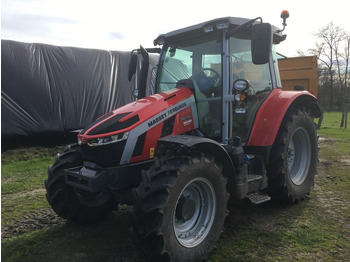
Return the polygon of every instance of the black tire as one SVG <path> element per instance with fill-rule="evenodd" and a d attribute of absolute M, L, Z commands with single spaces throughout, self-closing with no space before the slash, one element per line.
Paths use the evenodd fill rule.
<path fill-rule="evenodd" d="M 83 163 L 81 152 L 79 146 L 75 145 L 67 148 L 63 154 L 58 154 L 55 159 L 54 164 L 48 168 L 48 178 L 45 182 L 46 193 L 46 197 L 53 210 L 61 217 L 70 221 L 83 224 L 84 223 L 95 222 L 108 216 L 115 210 L 117 210 L 118 204 L 111 196 L 104 193 L 93 193 L 82 190 L 66 184 L 65 181 L 64 169 L 77 166 L 82 166 L 82 161 Z"/>
<path fill-rule="evenodd" d="M 223 225 L 227 214 L 227 200 L 229 196 L 226 190 L 227 179 L 223 177 L 221 168 L 217 164 L 213 156 L 195 153 L 190 156 L 181 156 L 166 160 L 157 162 L 147 171 L 142 173 L 142 180 L 139 186 L 133 191 L 134 203 L 132 214 L 132 227 L 129 232 L 134 243 L 148 261 L 200 261 L 206 258 L 214 247 L 223 229 Z M 198 205 L 202 200 L 202 206 Z"/>
<path fill-rule="evenodd" d="M 316 174 L 316 169 L 318 158 L 318 143 L 316 129 L 313 119 L 308 111 L 304 108 L 295 108 L 288 111 L 282 123 L 274 144 L 271 150 L 270 158 L 270 162 L 267 168 L 267 173 L 268 177 L 269 193 L 274 200 L 292 203 L 298 203 L 302 200 L 309 194 L 311 189 L 314 184 L 314 178 Z"/>

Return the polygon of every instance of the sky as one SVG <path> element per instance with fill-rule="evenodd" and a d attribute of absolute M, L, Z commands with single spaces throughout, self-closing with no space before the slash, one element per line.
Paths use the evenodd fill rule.
<path fill-rule="evenodd" d="M 216 18 L 228 16 L 250 18 L 262 17 L 264 22 L 268 22 L 282 28 L 281 10 L 289 10 L 290 16 L 287 21 L 287 26 L 284 32 L 287 36 L 286 40 L 277 46 L 277 52 L 287 56 L 296 56 L 298 50 L 305 51 L 314 47 L 317 40 L 314 34 L 331 22 L 350 33 L 350 12 L 348 8 L 348 0 L 321 1 L 317 0 L 230 0 L 210 0 L 206 1 L 190 0 L 178 0 L 174 1 L 164 0 L 155 1 L 139 0 L 34 0 L 1 0 L 1 38 L 31 43 L 43 43 L 61 46 L 67 46 L 124 51 L 130 51 L 140 46 L 153 47 L 153 40 L 160 34 Z"/>

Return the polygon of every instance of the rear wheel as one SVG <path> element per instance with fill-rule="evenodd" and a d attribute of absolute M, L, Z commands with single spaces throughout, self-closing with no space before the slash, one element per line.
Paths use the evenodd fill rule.
<path fill-rule="evenodd" d="M 45 186 L 47 191 L 46 197 L 53 210 L 61 217 L 71 221 L 80 223 L 93 222 L 104 218 L 113 212 L 112 211 L 117 209 L 118 203 L 109 195 L 103 192 L 93 193 L 82 190 L 66 184 L 65 179 L 64 170 L 71 167 L 82 166 L 82 158 L 79 146 L 75 146 L 71 147 L 68 147 L 63 154 L 57 155 L 54 164 L 48 168 L 48 178 L 45 182 Z"/>
<path fill-rule="evenodd" d="M 199 261 L 205 259 L 214 247 L 223 229 L 224 222 L 227 212 L 226 208 L 228 196 L 226 189 L 226 180 L 223 176 L 220 168 L 212 156 L 195 153 L 188 157 L 184 156 L 176 157 L 165 161 L 161 161 L 159 166 L 154 165 L 147 171 L 143 173 L 140 185 L 134 191 L 134 205 L 132 215 L 132 226 L 130 233 L 132 240 L 148 261 Z"/>
<path fill-rule="evenodd" d="M 275 142 L 271 151 L 270 163 L 268 167 L 269 188 L 269 192 L 273 199 L 277 200 L 286 201 L 293 203 L 297 203 L 305 198 L 306 195 L 310 193 L 311 188 L 314 183 L 314 177 L 316 173 L 317 158 L 318 152 L 316 128 L 312 118 L 309 113 L 305 108 L 300 108 L 289 111 L 282 123 Z"/>

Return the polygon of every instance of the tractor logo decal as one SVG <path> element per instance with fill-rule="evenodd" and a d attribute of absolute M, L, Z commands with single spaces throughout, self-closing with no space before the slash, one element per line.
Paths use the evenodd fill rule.
<path fill-rule="evenodd" d="M 185 102 L 181 104 L 177 106 L 176 106 L 168 111 L 168 116 L 172 115 L 173 114 L 187 106 L 187 105 Z"/>
<path fill-rule="evenodd" d="M 148 123 L 148 127 L 151 127 L 156 124 L 162 120 L 166 118 L 166 113 L 164 113 L 160 115 L 149 122 Z"/>
<path fill-rule="evenodd" d="M 168 110 L 167 113 L 163 113 L 160 115 L 159 115 L 153 119 L 148 122 L 148 127 L 151 127 L 156 124 L 160 122 L 165 119 L 165 118 L 170 116 L 182 109 L 186 107 L 188 105 L 185 102 L 181 104 L 172 108 L 173 109 Z"/>

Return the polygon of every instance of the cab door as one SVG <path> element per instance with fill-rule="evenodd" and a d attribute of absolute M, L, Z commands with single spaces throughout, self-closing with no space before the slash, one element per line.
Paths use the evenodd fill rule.
<path fill-rule="evenodd" d="M 243 142 L 247 140 L 257 112 L 260 106 L 269 94 L 273 88 L 272 76 L 269 63 L 257 65 L 252 62 L 251 45 L 251 40 L 249 39 L 231 37 L 229 43 L 230 56 L 231 60 L 230 71 L 230 85 L 233 89 L 231 91 L 234 96 L 234 99 L 232 109 L 232 137 L 239 136 Z M 233 84 L 238 80 L 242 80 L 242 79 L 248 82 L 247 88 L 243 90 L 235 89 Z"/>
<path fill-rule="evenodd" d="M 198 114 L 199 127 L 204 136 L 221 142 L 222 137 L 222 70 L 222 34 L 217 33 L 209 37 L 205 35 L 205 37 L 192 39 L 184 43 L 180 42 L 166 47 L 161 57 L 158 74 L 156 88 L 156 92 L 163 92 L 176 87 L 178 81 L 184 79 L 191 79 L 193 82 Z"/>

